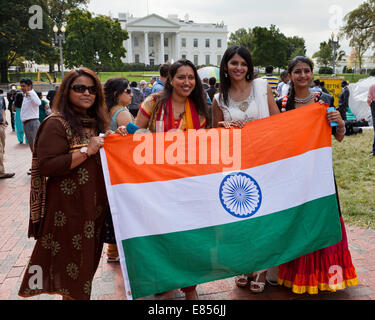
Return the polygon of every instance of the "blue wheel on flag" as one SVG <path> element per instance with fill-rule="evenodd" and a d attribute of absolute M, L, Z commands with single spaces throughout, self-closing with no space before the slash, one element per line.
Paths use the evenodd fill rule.
<path fill-rule="evenodd" d="M 219 194 L 221 202 L 225 210 L 232 215 L 238 218 L 247 218 L 256 214 L 260 207 L 262 202 L 262 194 L 259 186 L 255 179 L 244 173 L 237 173 L 225 177 L 221 184 Z"/>

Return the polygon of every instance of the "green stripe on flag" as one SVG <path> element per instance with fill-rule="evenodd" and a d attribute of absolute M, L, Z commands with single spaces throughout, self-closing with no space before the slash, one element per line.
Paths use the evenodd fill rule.
<path fill-rule="evenodd" d="M 253 272 L 282 264 L 309 253 L 329 246 L 338 243 L 342 237 L 336 198 L 336 194 L 324 197 L 284 211 L 253 219 L 212 227 L 166 234 L 135 238 L 123 241 L 123 245 L 132 293 L 134 299 L 165 291 L 230 277 L 241 274 Z"/>

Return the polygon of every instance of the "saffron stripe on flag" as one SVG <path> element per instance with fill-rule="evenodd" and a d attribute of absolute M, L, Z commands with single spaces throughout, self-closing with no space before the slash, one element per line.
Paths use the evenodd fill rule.
<path fill-rule="evenodd" d="M 197 131 L 197 135 L 205 135 L 214 136 L 214 139 L 202 139 L 207 142 L 207 147 L 201 149 L 198 140 L 190 138 L 188 133 L 170 133 L 144 134 L 141 142 L 133 142 L 133 139 L 139 139 L 141 135 L 131 135 L 124 137 L 117 135 L 113 135 L 106 138 L 104 148 L 108 164 L 111 184 L 116 185 L 126 183 L 142 183 L 180 179 L 193 176 L 200 176 L 227 171 L 237 171 L 292 157 L 317 149 L 331 146 L 330 128 L 327 124 L 326 117 L 326 108 L 318 103 L 312 106 L 304 107 L 285 113 L 248 123 L 245 130 L 214 129 Z M 175 157 L 183 163 L 170 164 L 166 160 L 167 156 L 159 153 L 171 148 L 168 158 L 173 158 L 170 154 L 182 147 L 184 151 L 182 155 Z M 139 164 L 140 156 L 146 152 L 150 153 L 151 164 Z M 231 168 L 231 164 L 226 163 L 232 156 L 235 160 L 239 154 L 240 158 L 236 168 Z M 200 151 L 207 152 L 207 165 L 199 161 Z M 188 164 L 189 152 L 194 153 L 196 164 Z M 174 135 L 181 138 L 177 141 L 164 141 L 166 136 L 172 139 Z M 164 163 L 157 164 L 155 160 L 164 158 Z M 227 147 L 220 148 L 228 141 L 232 143 Z M 122 162 L 126 159 L 127 166 L 123 166 Z M 234 149 L 240 141 L 239 150 Z M 219 158 L 219 164 L 212 160 Z M 194 129 L 190 134 L 194 136 Z"/>

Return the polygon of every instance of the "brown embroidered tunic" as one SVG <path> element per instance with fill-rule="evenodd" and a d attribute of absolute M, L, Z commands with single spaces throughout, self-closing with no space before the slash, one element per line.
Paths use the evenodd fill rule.
<path fill-rule="evenodd" d="M 88 133 L 85 138 L 76 137 L 72 139 L 73 134 L 65 122 L 57 117 L 53 116 L 46 119 L 39 131 L 35 145 L 40 175 L 48 178 L 46 183 L 45 214 L 40 233 L 24 276 L 19 292 L 19 296 L 28 297 L 43 293 L 58 294 L 75 299 L 85 300 L 90 299 L 92 281 L 100 260 L 103 245 L 104 233 L 104 219 L 108 203 L 99 154 L 89 158 L 77 167 L 71 170 L 72 152 L 77 151 L 83 145 L 87 144 L 90 137 L 95 133 Z M 38 281 L 36 267 L 41 267 L 42 275 L 42 281 Z M 76 146 L 72 145 L 72 141 L 81 143 Z"/>

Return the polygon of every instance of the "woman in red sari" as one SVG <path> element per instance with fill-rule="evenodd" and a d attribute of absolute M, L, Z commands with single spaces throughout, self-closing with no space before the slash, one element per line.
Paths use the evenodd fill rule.
<path fill-rule="evenodd" d="M 177 61 L 170 66 L 168 78 L 163 91 L 149 96 L 141 105 L 137 116 L 136 123 L 140 128 L 148 129 L 152 132 L 165 132 L 173 130 L 184 130 L 194 129 L 196 130 L 206 128 L 208 116 L 206 100 L 201 82 L 194 64 L 188 60 L 184 59 Z M 194 300 L 198 299 L 195 286 L 180 289 L 185 293 L 186 300 Z"/>
<path fill-rule="evenodd" d="M 354 286 L 358 284 L 356 273 L 348 247 L 345 224 L 339 211 L 342 231 L 342 240 L 338 243 L 334 245 L 311 253 L 300 257 L 283 265 L 279 266 L 278 283 L 292 289 L 293 292 L 299 294 L 307 293 L 312 294 L 317 294 L 319 290 L 335 292 L 344 289 L 348 286 Z M 291 82 L 291 86 L 288 97 L 284 97 L 278 101 L 279 108 L 284 112 L 312 104 L 319 100 L 323 103 L 329 103 L 331 99 L 330 95 L 324 94 L 317 96 L 310 90 L 310 85 L 313 79 L 313 64 L 308 58 L 302 57 L 296 57 L 289 63 L 288 74 Z M 337 122 L 338 126 L 333 128 L 332 132 L 336 140 L 340 142 L 343 140 L 345 133 L 345 124 L 337 110 L 332 112 L 327 112 L 327 122 Z M 340 207 L 338 196 L 337 197 L 338 207 L 340 212 Z"/>
<path fill-rule="evenodd" d="M 188 60 L 182 59 L 171 65 L 169 72 L 169 76 L 163 91 L 148 97 L 141 105 L 137 116 L 136 123 L 140 128 L 146 128 L 153 132 L 165 132 L 171 130 L 179 130 L 198 129 L 205 128 L 207 124 L 208 113 L 202 86 L 195 67 L 193 63 Z"/>

